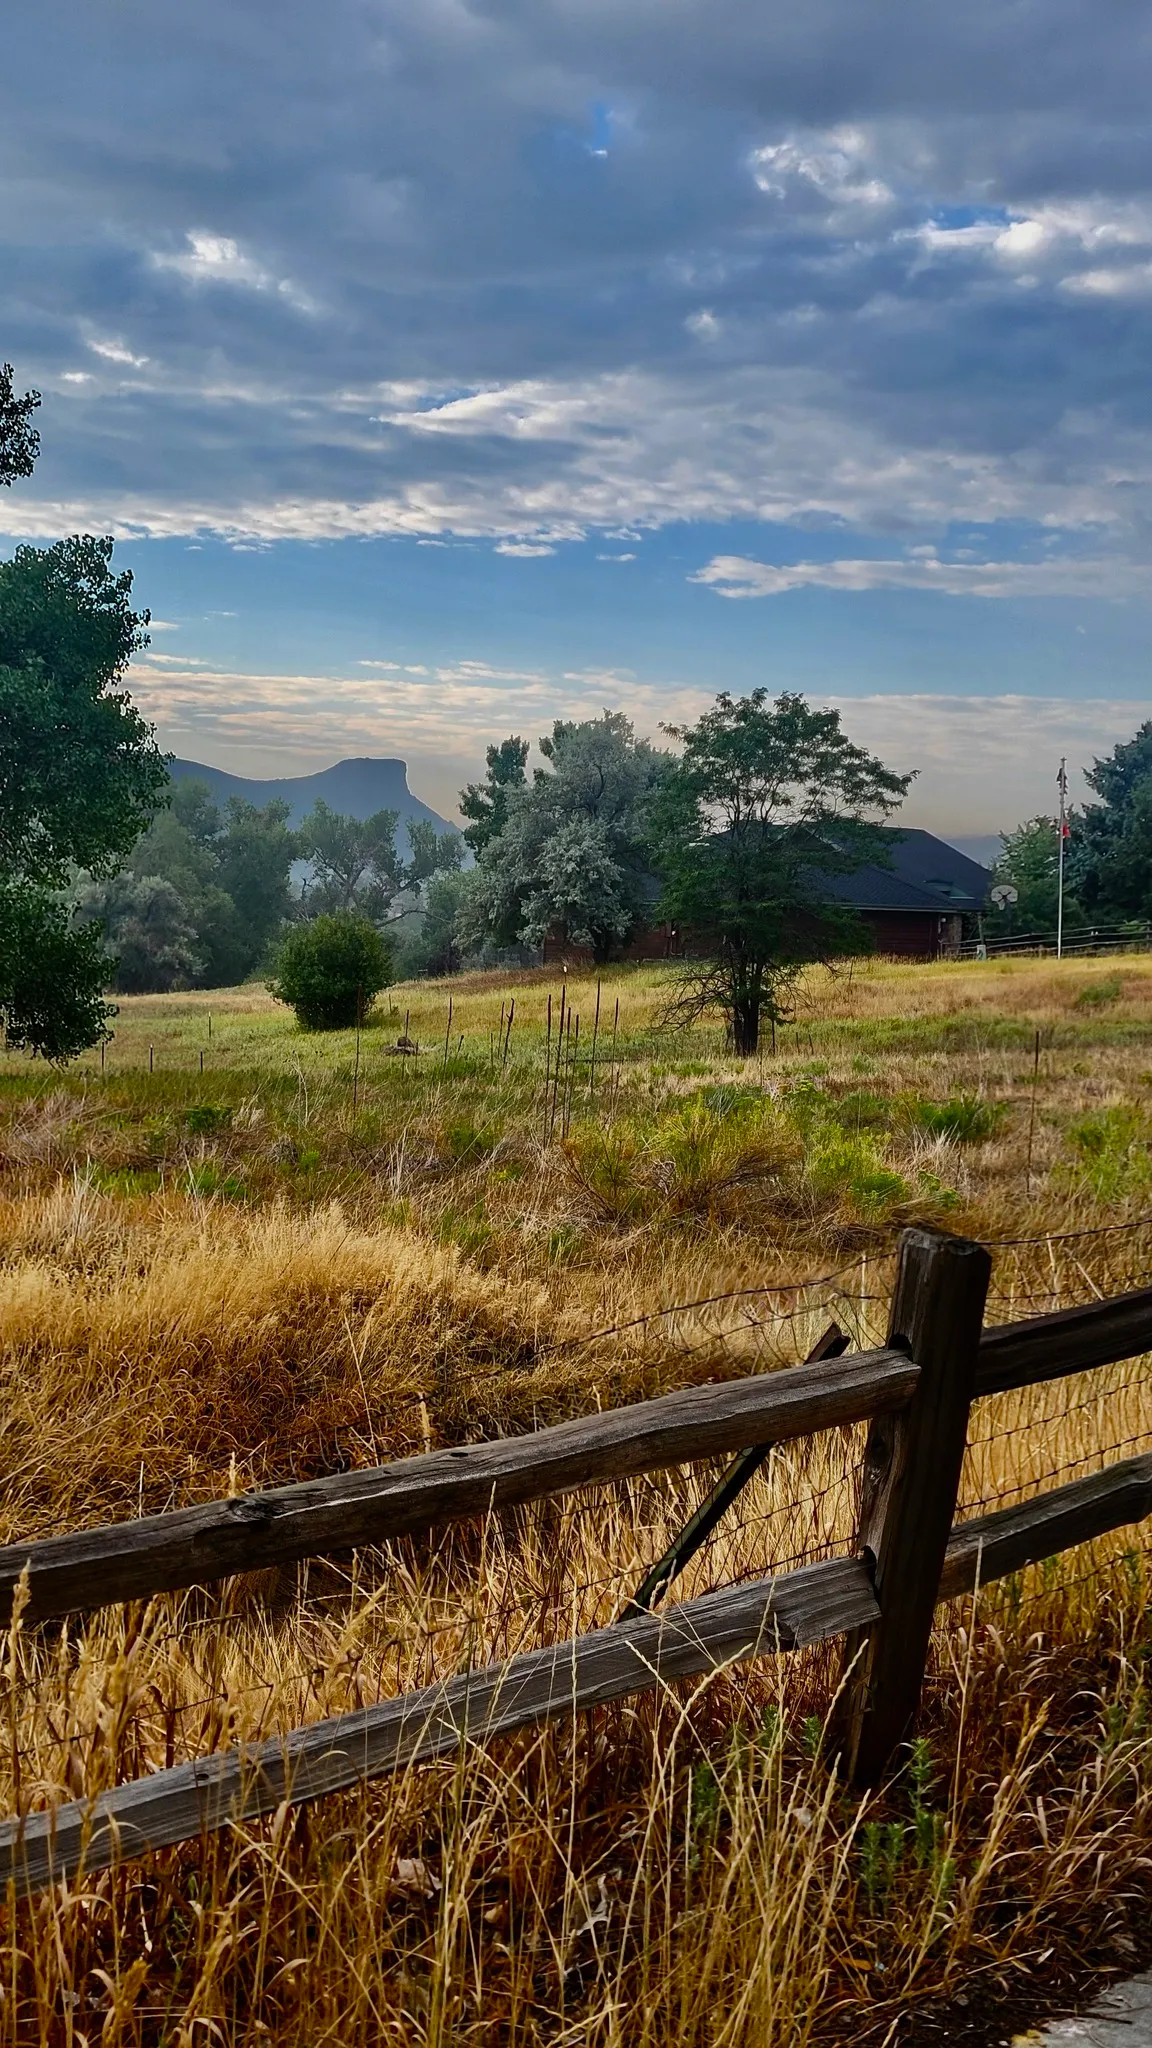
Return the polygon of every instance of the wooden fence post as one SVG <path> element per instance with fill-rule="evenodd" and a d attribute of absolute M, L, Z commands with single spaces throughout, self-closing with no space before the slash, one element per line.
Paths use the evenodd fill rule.
<path fill-rule="evenodd" d="M 890 1318 L 890 1345 L 908 1350 L 922 1372 L 915 1393 L 905 1410 L 872 1420 L 865 1453 L 859 1546 L 872 1574 L 881 1618 L 867 1634 L 848 1639 L 849 1670 L 842 1718 L 845 1770 L 858 1785 L 876 1784 L 911 1730 L 922 1684 L 939 1584 L 959 1486 L 991 1260 L 983 1245 L 940 1232 L 914 1227 L 903 1232 Z"/>

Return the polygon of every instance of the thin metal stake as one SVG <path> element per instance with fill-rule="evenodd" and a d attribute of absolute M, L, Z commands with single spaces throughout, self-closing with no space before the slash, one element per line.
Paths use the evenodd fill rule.
<path fill-rule="evenodd" d="M 1026 1174 L 1026 1189 L 1030 1191 L 1032 1168 L 1033 1149 L 1041 1036 L 1039 1029 L 1035 1031 L 1034 1048 L 1034 1057 L 1028 1139 Z"/>

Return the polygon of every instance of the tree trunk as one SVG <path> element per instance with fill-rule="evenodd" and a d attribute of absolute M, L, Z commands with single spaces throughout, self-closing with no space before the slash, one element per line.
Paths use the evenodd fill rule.
<path fill-rule="evenodd" d="M 738 995 L 733 1002 L 731 1015 L 734 1050 L 738 1056 L 747 1057 L 755 1055 L 758 1049 L 761 1005 L 761 995 L 757 992 Z"/>

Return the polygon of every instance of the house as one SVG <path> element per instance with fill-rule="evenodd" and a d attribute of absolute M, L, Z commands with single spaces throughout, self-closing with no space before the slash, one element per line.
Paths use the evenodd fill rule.
<path fill-rule="evenodd" d="M 852 905 L 872 934 L 875 950 L 882 955 L 928 960 L 955 953 L 960 945 L 963 916 L 980 914 L 986 907 L 992 878 L 986 869 L 928 831 L 914 828 L 888 827 L 884 829 L 890 852 L 891 867 L 865 866 L 848 875 L 829 879 L 828 896 Z"/>
<path fill-rule="evenodd" d="M 986 908 L 992 877 L 985 868 L 926 830 L 888 826 L 884 830 L 890 853 L 891 866 L 866 865 L 847 875 L 826 878 L 828 898 L 851 904 L 870 933 L 877 954 L 927 961 L 956 953 L 960 945 L 964 915 L 977 915 Z M 631 960 L 665 959 L 692 950 L 674 930 L 653 920 L 637 930 L 619 957 Z M 588 965 L 592 961 L 592 951 L 550 935 L 543 949 L 544 964 Z M 654 906 L 660 887 L 653 877 L 649 894 Z"/>

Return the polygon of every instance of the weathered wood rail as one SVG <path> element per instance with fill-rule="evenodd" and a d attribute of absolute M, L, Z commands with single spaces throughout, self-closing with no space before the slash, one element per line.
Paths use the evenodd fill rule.
<path fill-rule="evenodd" d="M 919 1697 L 935 1604 L 1152 1514 L 1152 1454 L 1129 1459 L 1016 1506 L 956 1524 L 953 1519 L 972 1400 L 1146 1354 L 1152 1347 L 1152 1289 L 999 1328 L 981 1329 L 990 1261 L 984 1247 L 936 1232 L 905 1232 L 886 1347 L 742 1380 L 688 1390 L 517 1437 L 409 1458 L 381 1467 L 0 1550 L 0 1608 L 10 1615 L 14 1587 L 27 1571 L 26 1621 L 137 1599 L 263 1566 L 370 1544 L 606 1481 L 868 1421 L 858 1555 L 727 1588 L 266 1742 L 217 1754 L 115 1788 L 96 1798 L 0 1821 L 0 1881 L 25 1894 L 50 1881 L 173 1844 L 434 1759 L 495 1736 L 744 1660 L 845 1636 L 847 1663 L 841 1731 L 843 1766 L 858 1782 L 876 1782 L 908 1733 Z"/>

